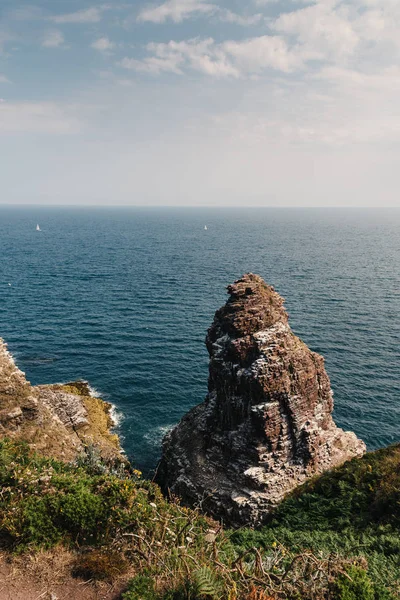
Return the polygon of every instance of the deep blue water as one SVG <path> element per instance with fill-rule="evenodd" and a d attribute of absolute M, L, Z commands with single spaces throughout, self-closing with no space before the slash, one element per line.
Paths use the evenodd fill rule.
<path fill-rule="evenodd" d="M 225 286 L 247 271 L 259 273 L 285 297 L 292 327 L 312 349 L 324 354 L 335 395 L 335 419 L 340 426 L 355 431 L 373 449 L 400 440 L 400 210 L 286 209 L 169 209 L 0 207 L 0 334 L 33 384 L 85 378 L 123 413 L 120 430 L 126 452 L 145 473 L 154 466 L 159 455 L 161 435 L 191 407 L 203 400 L 207 389 L 208 356 L 203 341 L 216 309 L 226 300 Z M 34 231 L 38 222 L 43 232 Z"/>

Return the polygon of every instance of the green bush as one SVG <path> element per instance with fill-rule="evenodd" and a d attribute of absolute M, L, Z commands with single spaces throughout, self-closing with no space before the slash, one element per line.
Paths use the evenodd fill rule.
<path fill-rule="evenodd" d="M 375 596 L 373 586 L 365 570 L 355 567 L 350 567 L 345 574 L 340 574 L 336 580 L 335 585 L 335 600 L 374 600 Z"/>
<path fill-rule="evenodd" d="M 20 551 L 30 547 L 51 547 L 60 541 L 77 546 L 106 544 L 113 540 L 117 532 L 133 533 L 139 529 L 155 539 L 161 532 L 161 525 L 156 513 L 161 512 L 166 518 L 176 516 L 178 528 L 185 519 L 185 514 L 177 510 L 175 506 L 166 502 L 157 486 L 148 482 L 138 480 L 136 476 L 121 478 L 109 473 L 93 475 L 80 466 L 65 464 L 42 458 L 30 452 L 26 445 L 2 440 L 0 444 L 0 487 L 2 491 L 0 498 L 0 544 Z M 200 531 L 207 524 L 200 517 L 197 522 Z"/>
<path fill-rule="evenodd" d="M 151 577 L 140 575 L 138 575 L 131 580 L 129 584 L 128 589 L 122 596 L 123 600 L 157 600 L 157 594 L 156 594 L 154 581 Z"/>
<path fill-rule="evenodd" d="M 139 575 L 130 580 L 127 591 L 122 594 L 122 599 L 125 600 L 202 600 L 203 597 L 197 594 L 193 585 L 187 581 L 182 583 L 175 587 L 158 592 L 156 592 L 154 579 L 152 577 L 144 575 Z"/>

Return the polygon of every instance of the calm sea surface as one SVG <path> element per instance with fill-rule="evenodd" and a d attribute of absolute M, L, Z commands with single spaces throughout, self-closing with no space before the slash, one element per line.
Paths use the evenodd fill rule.
<path fill-rule="evenodd" d="M 33 384 L 85 379 L 122 414 L 119 428 L 127 454 L 147 473 L 157 463 L 162 435 L 191 407 L 203 400 L 207 390 L 208 358 L 203 339 L 215 311 L 226 299 L 225 286 L 247 271 L 259 273 L 285 297 L 292 328 L 314 350 L 324 354 L 335 395 L 335 419 L 340 426 L 355 431 L 372 449 L 400 440 L 400 210 L 226 209 L 20 208 L 0 207 L 0 334 Z M 34 230 L 38 222 L 43 232 Z"/>

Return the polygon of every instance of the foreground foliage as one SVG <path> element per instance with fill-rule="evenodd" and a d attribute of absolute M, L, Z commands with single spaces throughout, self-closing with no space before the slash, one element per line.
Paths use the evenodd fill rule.
<path fill-rule="evenodd" d="M 8 441 L 0 441 L 0 545 L 14 552 L 25 552 L 62 543 L 77 550 L 75 575 L 112 581 L 132 569 L 134 574 L 123 597 L 128 600 L 393 600 L 400 597 L 400 448 L 392 448 L 367 455 L 306 484 L 285 501 L 273 517 L 270 524 L 259 531 L 248 529 L 230 532 L 194 511 L 165 500 L 156 485 L 140 479 L 138 473 L 105 465 L 92 449 L 73 466 L 38 457 L 22 444 Z"/>

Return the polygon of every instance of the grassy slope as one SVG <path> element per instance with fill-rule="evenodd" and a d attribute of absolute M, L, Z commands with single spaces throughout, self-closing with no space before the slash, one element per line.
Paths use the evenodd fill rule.
<path fill-rule="evenodd" d="M 243 530 L 234 533 L 232 539 L 235 544 L 241 547 L 261 546 L 266 547 L 275 542 L 288 546 L 294 551 L 309 549 L 316 553 L 320 552 L 365 557 L 368 562 L 368 572 L 374 583 L 392 590 L 394 597 L 400 597 L 400 445 L 366 454 L 362 459 L 355 459 L 336 469 L 310 481 L 293 492 L 280 506 L 268 526 L 259 531 Z"/>
<path fill-rule="evenodd" d="M 280 599 L 301 600 L 386 600 L 400 598 L 400 446 L 379 451 L 355 460 L 302 486 L 282 504 L 268 526 L 259 531 L 244 529 L 234 532 L 225 532 L 197 512 L 166 502 L 155 485 L 141 480 L 137 473 L 125 471 L 114 472 L 105 466 L 94 452 L 90 452 L 76 464 L 70 465 L 38 457 L 22 444 L 3 440 L 0 447 L 0 545 L 13 552 L 33 552 L 38 548 L 61 544 L 75 550 L 77 557 L 77 572 L 87 577 L 114 579 L 129 566 L 136 574 L 125 596 L 127 600 L 178 600 L 202 598 L 260 600 Z"/>

